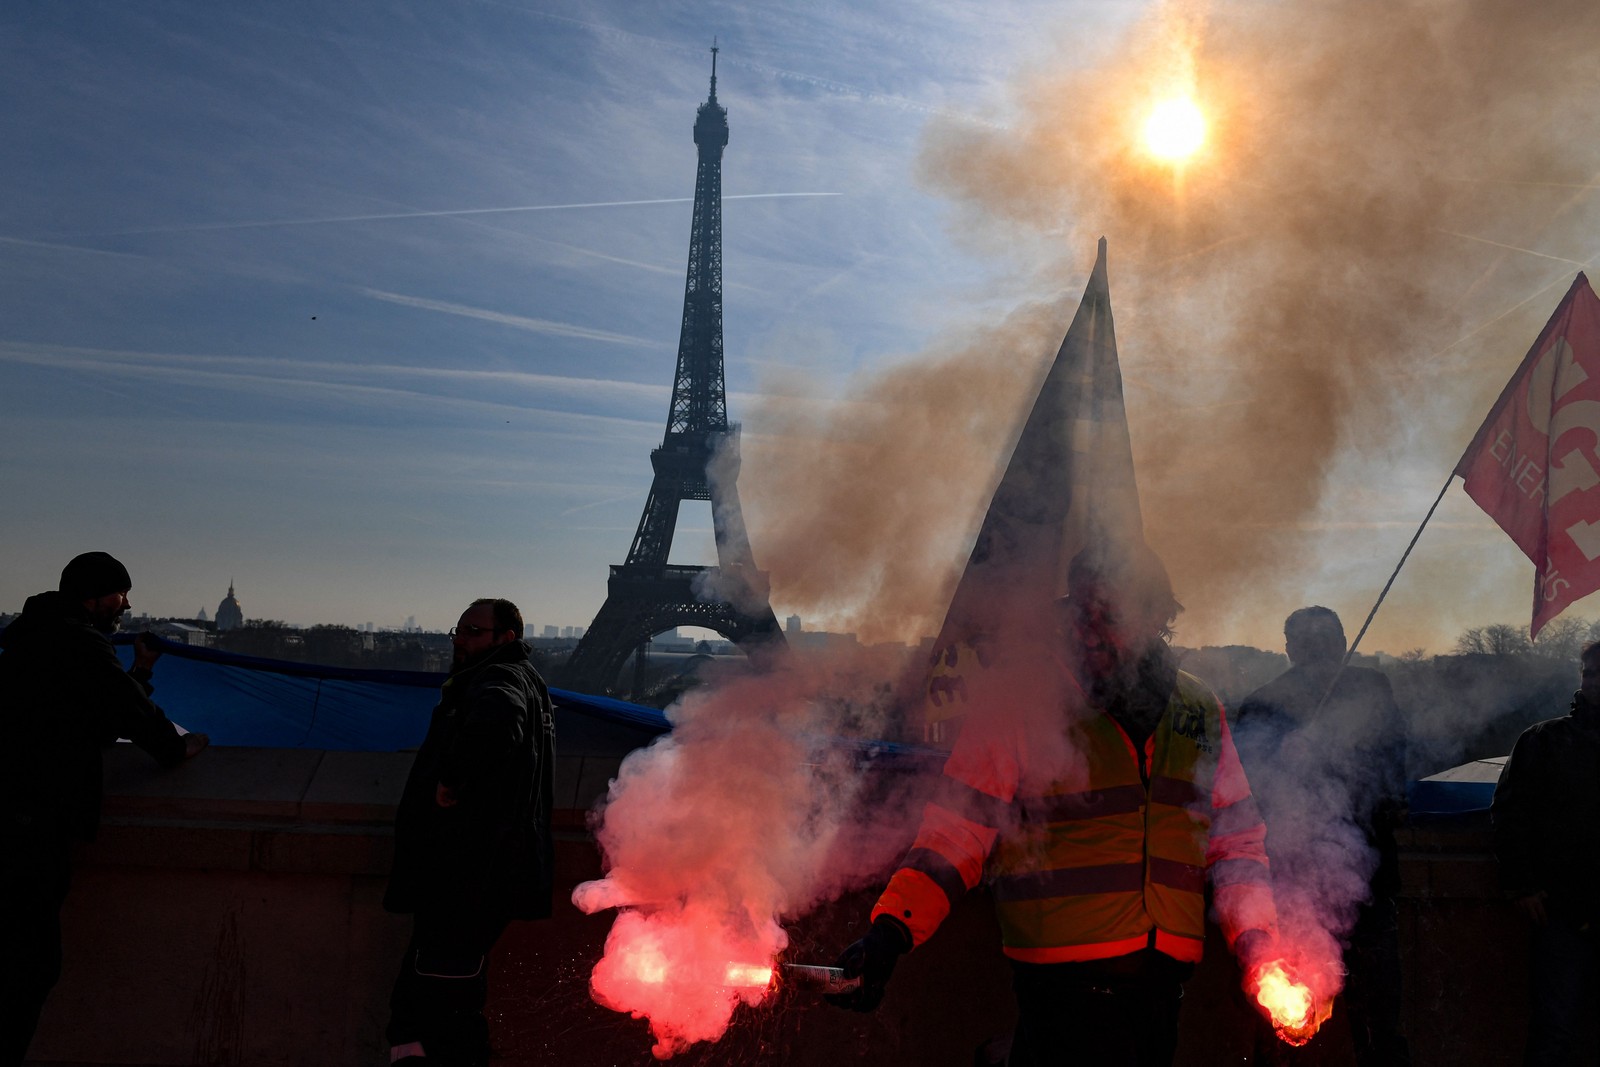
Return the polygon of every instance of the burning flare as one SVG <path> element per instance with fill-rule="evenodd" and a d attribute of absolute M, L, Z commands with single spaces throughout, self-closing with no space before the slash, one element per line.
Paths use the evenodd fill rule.
<path fill-rule="evenodd" d="M 774 983 L 773 959 L 783 946 L 778 936 L 734 937 L 702 908 L 692 906 L 643 909 L 624 907 L 619 911 L 607 941 L 605 955 L 591 974 L 591 991 L 597 1003 L 648 1020 L 656 1043 L 651 1050 L 657 1059 L 667 1059 L 701 1041 L 716 1041 L 725 1032 L 738 1005 L 756 1006 L 767 1000 Z"/>
<path fill-rule="evenodd" d="M 731 988 L 758 989 L 765 990 L 772 982 L 775 968 L 770 964 L 728 963 L 725 973 L 726 985 Z"/>
<path fill-rule="evenodd" d="M 1331 1014 L 1331 1003 L 1316 997 L 1308 986 L 1295 979 L 1281 960 L 1266 965 L 1256 974 L 1255 1000 L 1267 1012 L 1279 1039 L 1293 1046 L 1304 1046 Z"/>

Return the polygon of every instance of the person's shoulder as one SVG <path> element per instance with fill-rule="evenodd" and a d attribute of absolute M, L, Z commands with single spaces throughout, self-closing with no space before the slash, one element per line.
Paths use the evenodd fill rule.
<path fill-rule="evenodd" d="M 1298 700 L 1305 687 L 1301 672 L 1291 667 L 1245 696 L 1239 703 L 1241 710 L 1248 708 L 1255 710 L 1277 710 Z"/>
<path fill-rule="evenodd" d="M 1392 688 L 1389 678 L 1384 672 L 1376 668 L 1357 666 L 1345 666 L 1341 672 L 1339 685 L 1341 689 L 1347 688 L 1351 690 L 1387 690 Z"/>
<path fill-rule="evenodd" d="M 30 597 L 23 614 L 4 630 L 3 649 L 28 657 L 44 656 L 53 659 L 69 659 L 75 661 L 115 658 L 115 651 L 109 637 L 81 620 L 57 610 L 48 610 L 55 605 L 45 605 L 41 611 L 36 604 L 42 596 Z"/>
<path fill-rule="evenodd" d="M 508 656 L 485 664 L 473 680 L 473 690 L 510 687 L 528 690 L 542 691 L 546 688 L 543 680 L 527 657 Z"/>
<path fill-rule="evenodd" d="M 1180 669 L 1177 671 L 1175 691 L 1177 696 L 1186 703 L 1194 704 L 1196 703 L 1220 706 L 1220 701 L 1209 684 L 1196 676 Z"/>
<path fill-rule="evenodd" d="M 1577 724 L 1570 714 L 1539 721 L 1525 728 L 1519 738 L 1519 742 L 1524 739 L 1540 742 L 1559 741 L 1576 728 Z"/>

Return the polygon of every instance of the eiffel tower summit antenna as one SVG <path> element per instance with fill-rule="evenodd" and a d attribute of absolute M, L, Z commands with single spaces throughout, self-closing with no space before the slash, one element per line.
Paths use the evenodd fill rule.
<path fill-rule="evenodd" d="M 567 688 L 590 693 L 617 692 L 617 678 L 629 656 L 637 653 L 636 665 L 643 662 L 643 648 L 654 635 L 679 626 L 703 627 L 719 633 L 750 653 L 784 643 L 768 599 L 766 575 L 756 569 L 736 490 L 739 426 L 728 422 L 724 370 L 722 317 L 721 158 L 729 137 L 725 110 L 716 100 L 716 45 L 713 41 L 710 95 L 698 108 L 694 130 L 698 164 L 676 372 L 663 441 L 651 454 L 654 477 L 626 562 L 611 567 L 606 600 L 568 660 L 563 679 Z M 717 567 L 675 565 L 668 562 L 680 506 L 683 500 L 710 500 L 718 561 Z M 707 473 L 714 457 L 718 476 Z"/>

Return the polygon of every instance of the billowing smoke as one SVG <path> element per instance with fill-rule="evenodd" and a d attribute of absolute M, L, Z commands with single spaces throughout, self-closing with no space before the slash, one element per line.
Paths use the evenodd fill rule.
<path fill-rule="evenodd" d="M 1090 66 L 1054 62 L 1024 74 L 995 125 L 937 119 L 927 134 L 921 181 L 954 203 L 958 227 L 1037 285 L 1018 304 L 1078 292 L 1099 234 L 1110 239 L 1111 279 L 1149 542 L 1166 558 L 1187 611 L 1185 637 L 1270 644 L 1271 624 L 1325 568 L 1349 567 L 1350 530 L 1331 538 L 1325 503 L 1357 494 L 1394 502 L 1386 518 L 1402 529 L 1419 520 L 1431 486 L 1401 489 L 1385 477 L 1402 452 L 1438 486 L 1572 275 L 1594 252 L 1600 136 L 1592 103 L 1600 80 L 1600 7 L 1582 0 L 1527 5 L 1501 0 L 1335 0 L 1321 4 L 1166 5 Z M 1050 357 L 1067 319 L 1028 311 L 853 388 L 854 402 L 829 415 L 796 415 L 787 399 L 750 414 L 744 489 L 760 561 L 772 571 L 776 601 L 871 633 L 909 638 L 932 631 L 981 506 L 983 464 L 1005 448 L 1035 371 Z M 1136 141 L 1142 114 L 1156 96 L 1189 80 L 1211 123 L 1208 147 L 1180 174 L 1146 159 Z M 1465 590 L 1436 571 L 1387 604 L 1380 624 L 1394 647 L 1437 643 L 1429 588 L 1448 598 Z M 1350 602 L 1369 603 L 1385 574 L 1373 563 Z M 1397 558 L 1403 533 L 1378 549 Z M 1085 54 L 1064 35 L 1063 56 Z"/>
<path fill-rule="evenodd" d="M 746 477 L 740 483 L 741 495 L 770 520 L 752 530 L 758 564 L 772 576 L 774 602 L 786 605 L 829 629 L 858 631 L 863 641 L 915 641 L 936 632 L 981 517 L 1049 363 L 1072 316 L 1093 259 L 1092 243 L 1079 266 L 1072 293 L 1055 305 L 1029 305 L 963 339 L 963 343 L 891 369 L 871 381 L 857 401 L 834 406 L 807 394 L 804 381 L 774 383 L 782 394 L 760 402 L 750 421 L 759 427 L 744 443 Z"/>
<path fill-rule="evenodd" d="M 847 738 L 882 736 L 898 696 L 886 680 L 897 676 L 904 663 L 861 649 L 812 656 L 795 650 L 761 674 L 727 678 L 713 687 L 692 692 L 669 711 L 673 732 L 627 758 L 612 785 L 596 835 L 607 865 L 604 879 L 579 885 L 573 900 L 584 911 L 621 908 L 591 982 L 598 1002 L 649 1020 L 661 1059 L 723 1035 L 738 1004 L 760 1004 L 770 992 L 766 969 L 788 944 L 782 923 L 873 878 L 907 842 L 910 806 L 904 798 L 878 797 L 870 827 L 859 820 L 864 750 Z"/>
<path fill-rule="evenodd" d="M 838 405 L 787 381 L 747 415 L 742 481 L 757 561 L 772 577 L 772 602 L 872 640 L 933 634 L 1027 405 L 1064 331 L 1101 233 L 1110 239 L 1111 283 L 1148 541 L 1166 561 L 1183 604 L 1185 644 L 1241 637 L 1266 646 L 1307 582 L 1336 564 L 1316 531 L 1342 471 L 1382 469 L 1384 456 L 1402 450 L 1443 477 L 1574 271 L 1592 255 L 1600 145 L 1593 102 L 1600 85 L 1600 4 L 1579 0 L 1530 5 L 1502 0 L 1330 0 L 1324 3 L 1162 7 L 1093 65 L 1045 65 L 1018 78 L 1010 111 L 992 126 L 939 120 L 928 131 L 920 180 L 954 204 L 956 223 L 972 242 L 1008 256 L 1033 285 L 1012 314 L 856 384 Z M 801 664 L 694 695 L 673 711 L 674 735 L 629 758 L 613 789 L 599 834 L 608 874 L 578 890 L 580 907 L 624 906 L 593 984 L 602 1002 L 650 1017 L 662 1057 L 721 1033 L 738 1003 L 760 1002 L 765 987 L 731 981 L 727 966 L 769 963 L 786 943 L 781 921 L 869 877 L 906 841 L 907 824 L 894 818 L 881 838 L 856 827 L 856 757 L 820 739 L 892 702 L 858 662 L 843 672 Z M 1284 801 L 1275 832 L 1299 838 L 1300 854 L 1283 862 L 1285 927 L 1327 959 L 1365 890 L 1375 860 L 1358 828 L 1363 780 L 1334 737 L 1309 736 L 1281 777 L 1302 793 Z M 1190 84 L 1212 122 L 1210 145 L 1180 174 L 1143 158 L 1134 139 L 1152 97 Z M 1437 608 L 1417 584 L 1384 610 L 1390 620 L 1420 619 Z M 1423 584 L 1454 593 L 1456 578 Z"/>

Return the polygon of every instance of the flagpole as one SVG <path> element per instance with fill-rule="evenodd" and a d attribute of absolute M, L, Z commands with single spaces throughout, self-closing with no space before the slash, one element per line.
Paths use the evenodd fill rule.
<path fill-rule="evenodd" d="M 1349 647 L 1343 663 L 1348 664 L 1399 573 L 1446 493 L 1457 472 L 1452 470 L 1432 505 L 1429 509 L 1377 599 L 1356 637 Z"/>
<path fill-rule="evenodd" d="M 1457 473 L 1452 470 L 1413 536 L 1355 638 L 1351 643 L 1316 707 L 1313 717 L 1320 712 L 1331 696 L 1344 669 L 1348 666 L 1365 634 L 1398 575 L 1445 495 Z"/>

